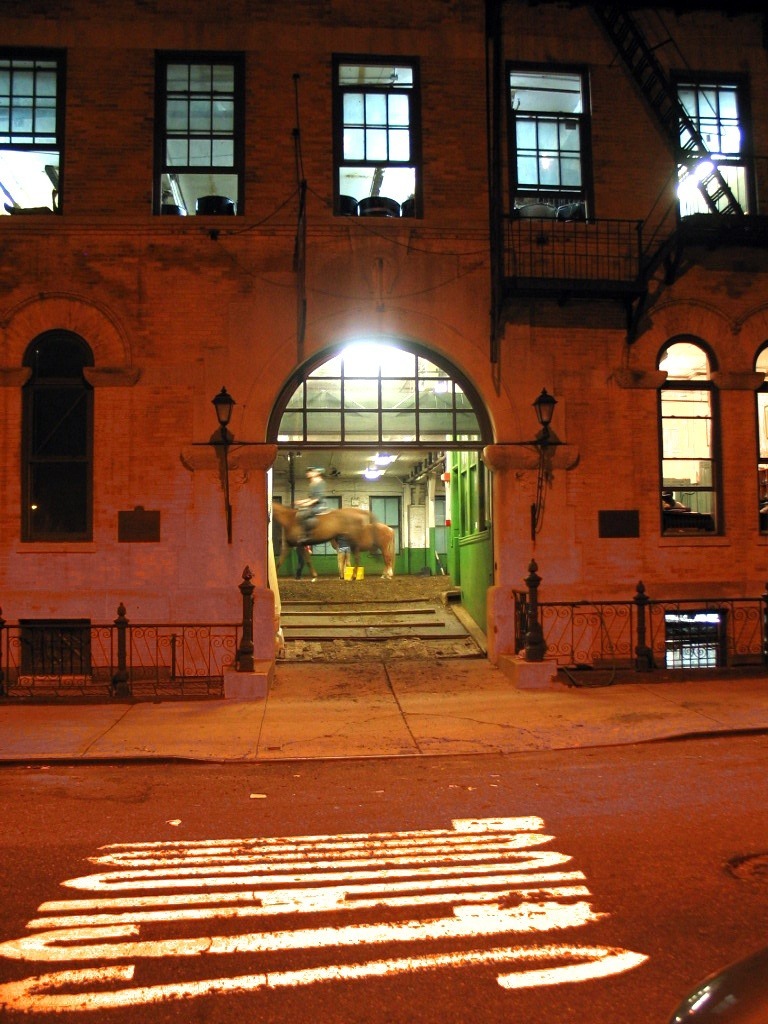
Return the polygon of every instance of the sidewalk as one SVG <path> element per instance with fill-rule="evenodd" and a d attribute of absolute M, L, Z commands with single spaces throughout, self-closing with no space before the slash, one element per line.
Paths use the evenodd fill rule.
<path fill-rule="evenodd" d="M 294 759 L 378 757 L 519 752 L 623 744 L 690 735 L 768 730 L 768 675 L 699 680 L 623 682 L 601 687 L 554 687 L 546 690 L 517 690 L 506 676 L 483 659 L 459 659 L 434 662 L 399 661 L 344 664 L 279 663 L 266 700 L 250 702 L 215 700 L 127 703 L 0 706 L 0 764 L 175 759 L 233 762 L 267 762 Z"/>

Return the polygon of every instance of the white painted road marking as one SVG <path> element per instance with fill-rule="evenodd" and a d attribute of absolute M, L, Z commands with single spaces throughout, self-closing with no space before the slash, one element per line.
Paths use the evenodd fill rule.
<path fill-rule="evenodd" d="M 450 830 L 391 833 L 111 845 L 90 861 L 114 869 L 64 881 L 65 888 L 91 892 L 90 898 L 43 902 L 26 936 L 0 943 L 0 957 L 28 964 L 92 964 L 0 984 L 0 1008 L 23 1012 L 67 1012 L 156 1003 L 163 1000 L 376 977 L 447 968 L 505 965 L 525 968 L 496 975 L 505 990 L 583 981 L 617 974 L 645 963 L 646 955 L 602 946 L 544 945 L 482 947 L 488 939 L 548 933 L 600 923 L 607 915 L 592 909 L 583 873 L 564 869 L 571 857 L 537 848 L 553 841 L 540 817 L 517 818 L 457 819 Z M 136 973 L 147 963 L 154 970 L 169 962 L 175 980 L 185 959 L 204 956 L 209 965 L 224 964 L 224 975 L 203 979 L 135 985 Z M 263 968 L 252 975 L 226 975 L 226 956 L 256 955 Z M 309 951 L 322 962 L 296 971 L 275 962 L 276 955 Z M 172 934 L 197 922 L 220 922 L 217 934 Z M 377 960 L 375 950 L 385 944 L 412 947 L 401 956 Z M 297 927 L 278 927 L 279 914 L 309 918 Z M 238 932 L 237 923 L 264 918 L 264 930 Z M 386 911 L 384 921 L 354 920 L 359 911 Z M 329 950 L 350 962 L 322 963 Z M 439 941 L 440 950 L 423 949 Z"/>

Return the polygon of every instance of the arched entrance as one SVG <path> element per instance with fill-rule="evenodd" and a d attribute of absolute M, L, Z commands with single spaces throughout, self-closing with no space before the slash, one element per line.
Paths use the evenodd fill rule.
<path fill-rule="evenodd" d="M 447 575 L 455 589 L 460 587 L 463 603 L 480 629 L 485 629 L 485 591 L 491 582 L 490 483 L 479 452 L 492 441 L 490 423 L 482 401 L 470 382 L 443 359 L 414 344 L 359 341 L 323 354 L 298 369 L 283 389 L 270 420 L 267 439 L 279 447 L 273 471 L 272 490 L 276 500 L 292 504 L 306 495 L 305 468 L 318 465 L 324 468 L 328 505 L 366 509 L 393 528 L 396 538 L 395 578 Z M 337 575 L 336 553 L 329 544 L 313 548 L 313 565 L 322 578 Z M 363 562 L 364 572 L 379 576 L 380 567 L 370 555 Z M 279 570 L 283 576 L 293 575 L 297 564 L 293 558 Z"/>

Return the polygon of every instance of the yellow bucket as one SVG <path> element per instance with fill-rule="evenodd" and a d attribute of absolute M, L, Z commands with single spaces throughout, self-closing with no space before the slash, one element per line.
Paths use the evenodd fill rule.
<path fill-rule="evenodd" d="M 345 567 L 344 572 L 344 578 L 346 581 L 350 581 L 354 578 L 361 581 L 364 577 L 364 567 L 361 566 L 357 568 L 356 578 L 353 574 L 355 573 L 354 567 Z"/>

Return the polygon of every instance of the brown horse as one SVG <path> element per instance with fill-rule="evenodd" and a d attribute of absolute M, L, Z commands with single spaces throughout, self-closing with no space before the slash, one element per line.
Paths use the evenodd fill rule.
<path fill-rule="evenodd" d="M 359 563 L 359 552 L 380 550 L 384 560 L 383 578 L 392 578 L 394 571 L 394 532 L 392 528 L 374 520 L 368 512 L 349 508 L 341 508 L 319 513 L 310 525 L 311 534 L 310 543 L 331 541 L 340 536 L 346 536 L 349 540 L 355 571 Z M 295 546 L 305 539 L 304 528 L 298 519 L 297 510 L 278 502 L 272 502 L 273 519 L 282 526 L 284 539 L 288 545 Z M 354 572 L 353 579 L 358 575 Z"/>

